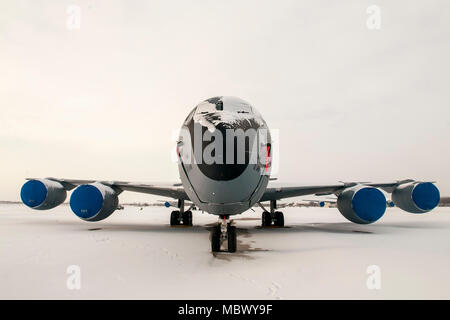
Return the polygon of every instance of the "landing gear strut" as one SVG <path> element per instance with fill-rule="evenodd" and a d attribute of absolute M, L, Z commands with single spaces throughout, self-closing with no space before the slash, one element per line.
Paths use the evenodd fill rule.
<path fill-rule="evenodd" d="M 270 211 L 266 211 L 263 206 L 264 210 L 262 214 L 262 227 L 267 227 L 272 225 L 279 227 L 284 227 L 284 214 L 280 211 L 275 211 L 277 208 L 276 204 L 276 200 L 271 200 L 270 203 Z"/>
<path fill-rule="evenodd" d="M 178 207 L 181 210 L 177 211 L 173 211 L 171 212 L 170 221 L 170 225 L 173 226 L 181 225 L 181 224 L 185 226 L 193 226 L 192 211 L 188 210 L 189 211 L 184 211 L 184 200 L 178 200 Z"/>
<path fill-rule="evenodd" d="M 229 221 L 229 216 L 220 216 L 220 219 L 218 225 L 214 227 L 211 238 L 211 246 L 212 252 L 217 252 L 221 251 L 221 247 L 224 242 L 228 243 L 227 244 L 227 251 L 231 253 L 236 252 L 237 244 L 236 227 L 231 225 Z"/>

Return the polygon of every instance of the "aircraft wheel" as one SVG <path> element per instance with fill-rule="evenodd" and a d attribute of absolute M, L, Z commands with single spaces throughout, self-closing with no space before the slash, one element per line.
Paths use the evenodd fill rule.
<path fill-rule="evenodd" d="M 179 225 L 180 223 L 178 217 L 179 219 L 179 211 L 173 211 L 171 212 L 170 221 L 170 225 L 173 226 Z"/>
<path fill-rule="evenodd" d="M 228 252 L 232 253 L 236 252 L 237 244 L 236 226 L 228 226 L 227 231 L 228 248 Z"/>
<path fill-rule="evenodd" d="M 185 212 L 184 212 L 182 217 L 183 223 L 183 225 L 188 226 L 192 226 L 192 213 L 191 211 L 187 211 Z"/>
<path fill-rule="evenodd" d="M 217 227 L 214 227 L 211 238 L 211 248 L 212 252 L 220 252 L 221 242 L 221 231 L 220 226 L 215 226 Z"/>
<path fill-rule="evenodd" d="M 284 214 L 281 212 L 275 212 L 275 225 L 279 227 L 284 227 Z"/>
<path fill-rule="evenodd" d="M 270 212 L 266 211 L 265 210 L 262 214 L 262 225 L 263 227 L 270 226 L 272 223 L 272 218 Z"/>

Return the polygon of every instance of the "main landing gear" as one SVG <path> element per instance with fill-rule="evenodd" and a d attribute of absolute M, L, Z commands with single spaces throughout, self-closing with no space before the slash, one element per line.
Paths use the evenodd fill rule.
<path fill-rule="evenodd" d="M 220 216 L 220 219 L 218 225 L 214 227 L 211 238 L 211 246 L 212 252 L 217 252 L 221 251 L 221 247 L 223 243 L 227 243 L 227 251 L 231 253 L 236 252 L 237 242 L 236 227 L 231 225 L 229 221 L 229 216 Z"/>
<path fill-rule="evenodd" d="M 183 225 L 186 226 L 192 226 L 193 224 L 192 211 L 188 210 L 189 211 L 184 211 L 184 200 L 178 200 L 178 205 L 179 211 L 173 211 L 171 212 L 170 221 L 170 225 L 173 226 Z"/>
<path fill-rule="evenodd" d="M 283 213 L 279 211 L 275 211 L 277 208 L 276 204 L 276 200 L 271 200 L 270 203 L 270 212 L 265 210 L 263 206 L 264 210 L 262 214 L 262 227 L 267 227 L 272 225 L 279 227 L 284 227 L 284 215 Z"/>

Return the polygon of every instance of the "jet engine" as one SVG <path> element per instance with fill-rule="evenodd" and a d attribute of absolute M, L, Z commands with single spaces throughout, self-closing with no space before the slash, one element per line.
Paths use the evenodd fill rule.
<path fill-rule="evenodd" d="M 21 199 L 24 204 L 29 207 L 38 210 L 45 210 L 54 208 L 64 202 L 67 196 L 67 192 L 63 185 L 59 182 L 53 180 L 45 179 L 37 179 L 33 180 L 29 180 L 22 186 L 20 196 L 21 194 Z"/>
<path fill-rule="evenodd" d="M 359 224 L 369 224 L 374 222 L 381 218 L 385 212 L 386 208 L 386 199 L 383 193 L 378 188 L 360 185 L 345 189 L 338 197 L 337 202 L 337 206 L 342 215 L 351 222 Z"/>
<path fill-rule="evenodd" d="M 396 206 L 408 212 L 413 213 L 425 213 L 433 209 L 437 206 L 440 201 L 440 193 L 437 187 L 433 183 L 429 182 L 411 182 L 413 183 L 404 184 L 399 186 L 395 188 L 392 194 L 392 199 Z"/>
<path fill-rule="evenodd" d="M 113 188 L 97 182 L 92 184 L 86 184 L 78 186 L 73 192 L 70 199 L 70 206 L 72 210 L 80 219 L 93 222 L 102 220 L 110 216 L 118 207 L 118 193 Z"/>

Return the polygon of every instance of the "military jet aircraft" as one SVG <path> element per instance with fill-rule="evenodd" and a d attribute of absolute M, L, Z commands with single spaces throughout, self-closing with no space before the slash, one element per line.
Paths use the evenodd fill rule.
<path fill-rule="evenodd" d="M 337 198 L 337 207 L 341 214 L 351 222 L 359 224 L 370 224 L 380 219 L 386 211 L 386 198 L 381 190 L 392 194 L 392 201 L 398 207 L 410 213 L 425 213 L 436 207 L 440 200 L 440 193 L 434 182 L 409 179 L 378 183 L 370 182 L 343 182 L 327 185 L 306 185 L 273 187 L 267 186 L 270 178 L 274 150 L 269 128 L 257 109 L 245 101 L 235 97 L 221 96 L 207 99 L 196 106 L 188 115 L 182 126 L 177 144 L 178 169 L 181 183 L 166 185 L 118 181 L 85 180 L 58 178 L 27 178 L 27 182 L 21 187 L 21 199 L 26 206 L 38 210 L 52 209 L 65 201 L 68 191 L 74 189 L 70 197 L 70 208 L 80 219 L 90 222 L 100 221 L 111 215 L 119 207 L 118 195 L 125 191 L 145 193 L 175 199 L 178 210 L 170 212 L 170 226 L 184 225 L 192 226 L 192 212 L 185 209 L 185 202 L 189 201 L 200 210 L 218 216 L 219 221 L 213 232 L 211 239 L 211 248 L 213 252 L 224 251 L 235 252 L 237 240 L 235 226 L 230 223 L 231 216 L 243 213 L 258 203 L 263 210 L 261 217 L 263 227 L 273 226 L 284 227 L 284 214 L 277 210 L 277 201 L 285 198 L 308 195 L 325 196 L 334 194 Z M 270 202 L 269 211 L 262 206 L 262 202 Z"/>

